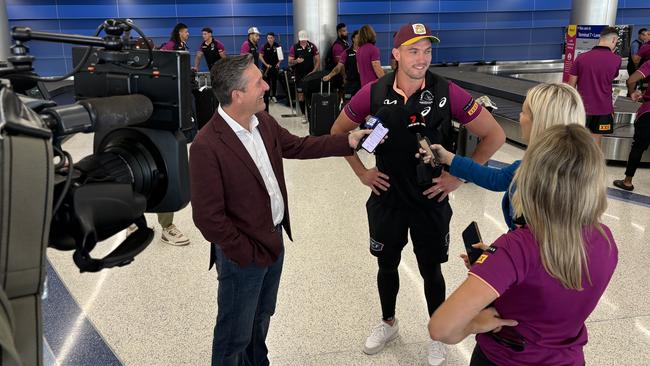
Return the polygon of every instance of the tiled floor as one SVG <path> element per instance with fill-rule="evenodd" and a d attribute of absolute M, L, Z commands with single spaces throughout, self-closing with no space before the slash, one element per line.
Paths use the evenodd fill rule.
<path fill-rule="evenodd" d="M 343 158 L 329 158 L 313 161 L 284 161 L 294 235 L 294 243 L 287 241 L 285 263 L 276 313 L 272 320 L 268 340 L 272 365 L 426 365 L 427 316 L 422 284 L 410 246 L 406 247 L 400 268 L 401 286 L 397 307 L 401 336 L 377 356 L 366 356 L 361 350 L 366 336 L 381 317 L 375 281 L 376 263 L 368 251 L 368 233 L 365 205 L 370 190 L 359 182 Z M 216 273 L 208 270 L 209 246 L 192 223 L 190 206 L 176 214 L 175 223 L 193 241 L 188 247 L 172 247 L 159 242 L 160 230 L 154 215 L 148 215 L 149 224 L 156 226 L 156 240 L 131 265 L 94 274 L 79 274 L 69 252 L 47 251 L 50 261 L 82 311 L 124 365 L 209 365 L 212 335 L 216 312 Z M 619 266 L 607 291 L 589 321 L 590 341 L 586 348 L 587 365 L 649 365 L 647 350 L 650 345 L 650 301 L 646 293 L 650 276 L 647 247 L 650 240 L 650 207 L 609 198 L 609 207 L 603 220 L 613 231 L 620 250 Z M 452 258 L 443 267 L 449 294 L 465 279 L 466 270 L 456 255 L 463 252 L 460 231 L 472 220 L 479 222 L 484 240 L 493 240 L 506 230 L 499 205 L 502 195 L 467 184 L 452 194 Z M 448 365 L 466 365 L 475 342 L 470 338 L 451 348 Z M 65 146 L 77 159 L 91 152 L 91 136 L 75 136 Z M 75 323 L 56 336 L 66 340 L 70 349 L 88 347 L 78 335 Z M 492 159 L 509 163 L 521 157 L 523 150 L 507 144 Z M 635 180 L 636 192 L 648 196 L 650 192 L 650 169 L 640 169 Z M 281 124 L 297 135 L 307 135 L 307 126 L 297 118 L 279 120 Z M 69 351 L 64 354 L 54 352 L 60 365 L 74 365 Z M 103 243 L 98 249 L 107 251 L 124 237 L 124 233 Z M 608 167 L 610 181 L 621 177 L 625 167 Z M 272 113 L 277 116 L 288 111 L 284 106 L 272 105 Z M 373 157 L 362 156 L 369 165 Z"/>

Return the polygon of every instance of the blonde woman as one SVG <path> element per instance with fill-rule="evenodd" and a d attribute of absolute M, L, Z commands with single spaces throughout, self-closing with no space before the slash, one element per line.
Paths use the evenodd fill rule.
<path fill-rule="evenodd" d="M 522 137 L 529 144 L 534 142 L 538 135 L 551 126 L 573 124 L 585 125 L 585 109 L 581 98 L 575 89 L 565 84 L 539 84 L 529 90 L 523 104 L 519 119 Z M 450 166 L 450 174 L 457 177 L 474 183 L 486 189 L 494 191 L 507 191 L 514 175 L 521 161 L 519 160 L 501 169 L 497 169 L 480 165 L 469 158 L 458 156 L 446 150 L 440 145 L 432 145 L 432 149 L 438 154 L 442 163 Z M 509 198 L 511 191 L 504 196 L 502 203 L 502 209 L 506 223 L 511 230 L 515 228 L 514 218 Z"/>
<path fill-rule="evenodd" d="M 588 338 L 584 322 L 594 309 L 607 286 L 617 265 L 618 250 L 610 230 L 599 221 L 607 206 L 605 179 L 606 175 L 603 155 L 585 127 L 572 124 L 564 126 L 553 126 L 537 136 L 530 146 L 512 182 L 518 187 L 512 198 L 515 213 L 526 217 L 526 226 L 507 233 L 496 240 L 471 269 L 468 278 L 434 313 L 429 324 L 430 338 L 450 344 L 458 343 L 470 334 L 477 334 L 477 342 L 470 365 L 570 365 L 581 366 L 585 364 L 583 348 Z M 493 307 L 485 308 L 493 302 Z"/>

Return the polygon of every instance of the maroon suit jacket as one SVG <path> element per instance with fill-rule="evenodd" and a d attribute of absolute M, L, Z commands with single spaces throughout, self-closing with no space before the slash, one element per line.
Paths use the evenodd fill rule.
<path fill-rule="evenodd" d="M 283 249 L 281 238 L 273 224 L 270 199 L 259 170 L 236 134 L 219 114 L 215 113 L 211 120 L 200 130 L 190 148 L 191 199 L 194 222 L 206 240 L 219 246 L 228 258 L 241 266 L 246 266 L 252 263 L 261 266 L 268 266 L 275 262 Z M 283 158 L 298 159 L 309 159 L 330 156 L 349 156 L 354 151 L 349 147 L 347 135 L 296 137 L 279 125 L 275 119 L 265 112 L 261 112 L 256 115 L 259 121 L 258 129 L 264 142 L 273 170 L 283 196 L 285 209 L 282 225 L 291 240 L 291 233 L 286 186 L 283 169 Z M 214 262 L 214 248 L 212 248 L 210 268 Z"/>

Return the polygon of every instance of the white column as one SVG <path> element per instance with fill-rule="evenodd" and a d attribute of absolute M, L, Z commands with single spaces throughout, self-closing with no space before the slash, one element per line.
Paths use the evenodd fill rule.
<path fill-rule="evenodd" d="M 572 0 L 572 7 L 570 24 L 583 25 L 605 25 L 614 26 L 616 22 L 618 0 Z"/>
<path fill-rule="evenodd" d="M 337 16 L 338 11 L 337 6 L 337 0 L 293 0 L 293 29 L 294 37 L 292 44 L 298 43 L 298 32 L 303 29 L 309 31 L 310 41 L 318 47 L 321 57 L 321 68 L 324 67 L 325 59 L 330 46 L 337 36 L 336 32 Z"/>
<path fill-rule="evenodd" d="M 10 48 L 11 44 L 9 34 L 10 33 L 7 14 L 6 1 L 4 0 L 0 0 L 0 61 L 6 61 L 10 54 Z"/>

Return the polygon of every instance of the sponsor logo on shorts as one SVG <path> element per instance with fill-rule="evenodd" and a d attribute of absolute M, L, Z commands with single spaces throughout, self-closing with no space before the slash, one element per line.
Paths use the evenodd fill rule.
<path fill-rule="evenodd" d="M 372 238 L 370 238 L 370 250 L 376 252 L 382 251 L 384 246 L 385 245 L 377 241 Z"/>
<path fill-rule="evenodd" d="M 433 104 L 434 100 L 434 96 L 432 94 L 429 90 L 426 90 L 421 93 L 419 103 L 424 105 L 428 105 Z"/>
<path fill-rule="evenodd" d="M 476 263 L 480 264 L 484 263 L 484 262 L 488 257 L 488 255 L 486 254 L 482 254 L 476 261 Z"/>
<path fill-rule="evenodd" d="M 599 127 L 599 131 L 609 131 L 611 129 L 611 125 L 607 124 L 605 125 L 600 125 Z"/>
<path fill-rule="evenodd" d="M 444 97 L 440 100 L 439 104 L 439 108 L 443 108 L 446 104 L 447 103 L 447 99 L 448 98 Z"/>

